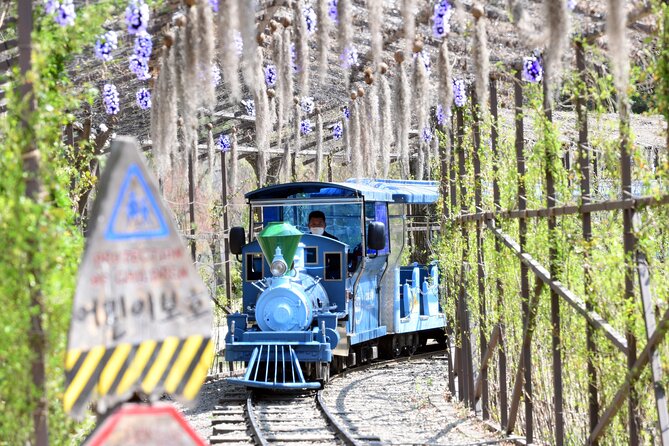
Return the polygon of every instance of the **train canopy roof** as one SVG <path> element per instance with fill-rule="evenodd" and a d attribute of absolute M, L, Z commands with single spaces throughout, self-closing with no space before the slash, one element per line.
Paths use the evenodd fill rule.
<path fill-rule="evenodd" d="M 350 179 L 345 182 L 336 183 L 320 182 L 302 182 L 273 185 L 247 193 L 245 197 L 250 201 L 270 199 L 339 198 L 363 198 L 367 201 L 377 201 L 416 204 L 433 204 L 439 199 L 438 183 L 431 181 L 395 180 L 385 179 Z"/>

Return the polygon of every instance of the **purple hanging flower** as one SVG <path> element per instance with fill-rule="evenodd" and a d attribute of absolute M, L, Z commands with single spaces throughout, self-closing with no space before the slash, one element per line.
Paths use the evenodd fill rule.
<path fill-rule="evenodd" d="M 219 11 L 219 7 L 218 0 L 209 0 L 210 7 L 211 7 L 213 12 L 216 13 Z"/>
<path fill-rule="evenodd" d="M 296 48 L 294 43 L 291 43 L 290 51 L 292 68 L 294 73 L 298 73 L 300 70 L 298 65 L 297 64 L 297 59 Z"/>
<path fill-rule="evenodd" d="M 106 113 L 113 115 L 117 114 L 120 110 L 119 101 L 119 96 L 118 92 L 116 88 L 113 84 L 105 84 L 103 88 L 103 100 L 105 107 Z"/>
<path fill-rule="evenodd" d="M 234 36 L 233 38 L 236 50 L 237 55 L 240 56 L 243 54 L 243 39 L 240 31 L 235 31 Z"/>
<path fill-rule="evenodd" d="M 341 121 L 338 121 L 333 125 L 332 130 L 333 139 L 336 140 L 341 140 L 343 136 L 343 125 Z"/>
<path fill-rule="evenodd" d="M 135 53 L 129 57 L 129 67 L 130 71 L 136 75 L 139 80 L 146 80 L 150 78 L 148 60 L 144 58 L 138 57 Z"/>
<path fill-rule="evenodd" d="M 345 119 L 348 120 L 350 119 L 350 110 L 347 105 L 342 108 L 342 112 Z"/>
<path fill-rule="evenodd" d="M 303 9 L 303 15 L 305 19 L 306 25 L 307 30 L 309 35 L 313 34 L 317 29 L 317 16 L 315 11 L 313 7 L 309 6 L 305 6 Z"/>
<path fill-rule="evenodd" d="M 424 142 L 428 143 L 432 140 L 433 134 L 431 129 L 427 127 L 422 128 L 421 137 L 422 138 Z"/>
<path fill-rule="evenodd" d="M 329 0 L 328 5 L 328 15 L 332 22 L 337 23 L 338 23 L 338 0 Z"/>
<path fill-rule="evenodd" d="M 149 59 L 151 55 L 153 45 L 151 37 L 146 31 L 142 31 L 137 33 L 135 40 L 134 47 L 134 54 L 141 58 Z"/>
<path fill-rule="evenodd" d="M 423 63 L 425 67 L 428 74 L 430 74 L 431 70 L 431 62 L 429 54 L 424 50 L 423 50 L 418 53 L 413 53 L 414 60 L 420 59 Z"/>
<path fill-rule="evenodd" d="M 51 14 L 55 13 L 58 8 L 60 4 L 58 0 L 44 0 L 44 7 L 45 11 L 47 14 Z"/>
<path fill-rule="evenodd" d="M 453 79 L 453 92 L 454 102 L 457 107 L 463 107 L 466 103 L 467 100 L 466 95 L 466 91 L 464 80 L 460 79 Z"/>
<path fill-rule="evenodd" d="M 342 68 L 347 69 L 358 65 L 358 54 L 357 49 L 353 46 L 345 48 L 343 52 L 340 56 L 341 64 Z"/>
<path fill-rule="evenodd" d="M 130 0 L 130 1 L 125 11 L 125 16 L 128 33 L 134 35 L 146 30 L 148 24 L 150 11 L 148 5 L 142 0 Z"/>
<path fill-rule="evenodd" d="M 106 62 L 113 60 L 112 51 L 117 49 L 118 42 L 117 33 L 114 31 L 109 31 L 104 34 L 99 36 L 98 37 L 95 44 L 95 53 L 96 57 Z"/>
<path fill-rule="evenodd" d="M 300 131 L 302 135 L 307 135 L 311 133 L 313 129 L 313 124 L 311 120 L 307 119 L 300 121 Z"/>
<path fill-rule="evenodd" d="M 217 64 L 213 63 L 211 68 L 212 76 L 212 82 L 216 88 L 219 84 L 222 78 L 221 73 L 221 71 Z"/>
<path fill-rule="evenodd" d="M 254 100 L 250 99 L 248 100 L 243 100 L 241 101 L 245 108 L 245 111 L 248 116 L 255 117 L 256 113 Z"/>
<path fill-rule="evenodd" d="M 441 39 L 445 37 L 450 30 L 450 26 L 449 22 L 451 17 L 453 14 L 453 9 L 448 0 L 441 0 L 436 3 L 434 8 L 433 23 L 432 29 L 434 38 Z"/>
<path fill-rule="evenodd" d="M 276 66 L 271 64 L 264 67 L 264 72 L 266 85 L 271 88 L 275 86 L 276 84 L 277 79 L 278 75 Z"/>
<path fill-rule="evenodd" d="M 523 64 L 522 75 L 524 80 L 531 83 L 537 83 L 541 81 L 543 77 L 543 70 L 541 58 L 537 56 L 524 57 Z"/>
<path fill-rule="evenodd" d="M 231 141 L 229 136 L 224 134 L 220 134 L 218 138 L 216 144 L 218 146 L 219 150 L 223 152 L 227 152 L 230 150 L 231 146 Z"/>
<path fill-rule="evenodd" d="M 436 110 L 436 119 L 439 126 L 443 126 L 446 124 L 446 120 L 447 118 L 443 108 L 441 104 L 438 104 Z"/>
<path fill-rule="evenodd" d="M 576 0 L 567 0 L 567 8 L 571 11 L 573 11 L 576 7 L 577 4 Z"/>
<path fill-rule="evenodd" d="M 312 114 L 315 108 L 315 104 L 313 98 L 314 97 L 302 97 L 300 105 L 303 113 L 307 115 Z"/>
<path fill-rule="evenodd" d="M 60 26 L 64 27 L 73 25 L 76 18 L 76 14 L 74 5 L 72 0 L 63 0 L 60 4 L 55 11 L 55 20 Z"/>
<path fill-rule="evenodd" d="M 136 93 L 136 100 L 139 107 L 144 110 L 151 108 L 151 95 L 150 91 L 146 88 L 140 88 Z"/>

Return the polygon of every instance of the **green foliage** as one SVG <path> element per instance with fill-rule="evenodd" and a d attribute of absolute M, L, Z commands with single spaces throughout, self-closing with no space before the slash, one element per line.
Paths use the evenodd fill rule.
<path fill-rule="evenodd" d="M 479 327 L 488 338 L 495 324 L 504 323 L 504 346 L 507 358 L 507 389 L 512 388 L 521 348 L 523 332 L 520 261 L 514 253 L 498 241 L 490 231 L 484 230 L 481 241 L 476 240 L 477 223 L 463 223 L 465 229 L 452 218 L 444 222 L 439 257 L 446 297 L 444 303 L 450 322 L 456 321 L 455 304 L 459 296 L 464 296 L 471 315 L 475 371 L 481 354 L 478 344 Z M 557 217 L 557 230 L 550 232 L 545 218 L 527 218 L 526 252 L 548 269 L 550 262 L 549 246 L 555 247 L 555 270 L 557 277 L 566 287 L 585 300 L 621 334 L 628 330 L 638 339 L 638 352 L 645 346 L 645 333 L 638 290 L 633 301 L 624 300 L 624 280 L 625 264 L 622 216 L 620 211 L 592 213 L 593 235 L 590 241 L 583 238 L 581 217 L 577 215 Z M 500 110 L 499 135 L 496 154 L 485 142 L 479 150 L 484 211 L 496 210 L 492 201 L 492 184 L 495 180 L 499 186 L 501 211 L 518 209 L 518 183 L 524 181 L 528 209 L 547 208 L 546 176 L 549 171 L 555 182 L 556 206 L 579 205 L 581 173 L 576 162 L 576 140 L 566 143 L 557 126 L 545 118 L 541 86 L 524 84 L 525 146 L 523 156 L 527 167 L 523 176 L 518 175 L 513 110 Z M 600 408 L 608 406 L 627 373 L 626 358 L 599 331 L 595 332 L 596 352 L 588 352 L 586 344 L 586 320 L 561 298 L 561 347 L 566 425 L 565 444 L 585 444 L 588 431 L 588 389 L 587 362 L 591 356 L 596 369 Z M 590 125 L 591 156 L 597 160 L 597 171 L 592 173 L 593 200 L 618 199 L 620 195 L 620 131 L 618 118 L 607 114 L 616 109 L 617 97 L 612 77 L 588 69 L 583 83 L 575 73 L 568 74 L 561 96 L 574 99 L 579 95 L 584 98 L 595 125 Z M 532 346 L 532 363 L 535 437 L 540 442 L 553 443 L 552 321 L 549 290 L 545 286 L 540 297 Z M 641 250 L 646 253 L 651 269 L 654 304 L 664 311 L 669 290 L 669 269 L 666 262 L 669 251 L 668 227 L 669 213 L 665 206 L 645 209 L 637 214 L 635 233 Z M 661 164 L 653 170 L 645 152 L 634 144 L 634 135 L 630 133 L 634 180 L 644 196 L 666 194 L 667 169 Z M 442 206 L 457 217 L 464 199 L 466 212 L 473 212 L 473 192 L 475 185 L 471 161 L 474 149 L 471 134 L 471 117 L 465 116 L 466 127 L 463 150 L 466 156 L 464 175 L 456 175 L 458 182 L 456 206 L 452 207 L 448 196 Z M 639 394 L 643 442 L 650 444 L 657 437 L 652 383 L 646 372 L 635 388 Z M 626 404 L 606 430 L 600 444 L 616 444 L 628 437 Z M 492 415 L 499 422 L 498 378 L 498 358 L 495 354 L 488 368 Z M 519 241 L 519 225 L 517 219 L 500 219 L 499 228 L 512 239 Z M 478 293 L 477 242 L 481 245 L 485 271 L 483 295 Z M 586 45 L 588 67 L 605 64 L 604 54 Z M 483 116 L 481 141 L 488 141 L 491 125 L 490 117 Z M 635 90 L 634 84 L 644 81 L 642 70 L 633 70 L 631 93 Z M 567 150 L 572 150 L 572 166 L 568 171 L 562 162 Z M 532 294 L 537 279 L 529 272 L 529 287 Z M 512 90 L 512 84 L 500 82 L 499 91 Z M 662 351 L 664 364 L 669 350 L 666 345 Z M 460 197 L 460 184 L 466 189 L 465 197 Z M 586 280 L 585 268 L 591 270 L 590 281 Z M 449 161 L 458 164 L 457 152 Z"/>
<path fill-rule="evenodd" d="M 52 445 L 69 444 L 72 438 L 81 438 L 81 426 L 67 419 L 62 410 L 64 354 L 77 268 L 84 241 L 76 225 L 69 189 L 74 172 L 68 165 L 61 137 L 63 127 L 75 119 L 69 110 L 75 110 L 84 101 L 91 102 L 96 92 L 92 87 L 76 88 L 68 78 L 68 66 L 74 55 L 92 44 L 104 21 L 113 11 L 114 1 L 76 8 L 78 16 L 74 27 L 61 28 L 37 6 L 33 36 L 33 69 L 24 80 L 15 69 L 9 76 L 9 84 L 6 88 L 8 113 L 0 119 L 0 135 L 3 141 L 3 155 L 0 159 L 0 242 L 4 248 L 0 251 L 0 303 L 0 327 L 4 328 L 0 341 L 0 406 L 3 421 L 0 425 L 0 445 L 25 444 L 30 441 L 33 429 L 31 414 L 37 399 L 42 398 L 39 390 L 33 388 L 30 370 L 33 356 L 30 345 L 30 317 L 40 310 L 31 306 L 31 294 L 41 293 L 44 309 L 42 317 L 46 341 L 46 362 L 50 441 Z M 37 202 L 25 197 L 25 176 L 21 156 L 31 146 L 40 152 L 40 178 L 43 192 Z M 22 118 L 27 111 L 28 97 L 21 96 L 17 89 L 26 80 L 32 84 L 36 107 L 28 116 L 27 125 L 23 125 Z"/>

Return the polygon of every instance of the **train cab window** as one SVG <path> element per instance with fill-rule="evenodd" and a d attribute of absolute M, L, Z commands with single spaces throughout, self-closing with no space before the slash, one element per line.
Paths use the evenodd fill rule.
<path fill-rule="evenodd" d="M 308 264 L 317 264 L 318 262 L 318 248 L 316 247 L 306 247 L 304 251 L 305 253 L 305 263 Z"/>
<path fill-rule="evenodd" d="M 261 280 L 263 277 L 262 269 L 263 265 L 263 257 L 261 253 L 246 253 L 246 281 L 252 281 Z"/>
<path fill-rule="evenodd" d="M 342 280 L 342 268 L 341 253 L 337 252 L 335 253 L 325 253 L 324 257 L 325 259 L 325 280 Z"/>

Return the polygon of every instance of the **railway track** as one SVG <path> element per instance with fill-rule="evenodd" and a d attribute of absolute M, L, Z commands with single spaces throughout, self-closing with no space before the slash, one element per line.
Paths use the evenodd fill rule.
<path fill-rule="evenodd" d="M 380 438 L 358 430 L 352 432 L 345 428 L 340 421 L 340 413 L 328 407 L 323 391 L 294 394 L 282 394 L 254 391 L 247 391 L 241 388 L 231 387 L 231 391 L 227 392 L 213 412 L 212 424 L 213 434 L 210 438 L 210 444 L 237 445 L 300 445 L 313 444 L 336 445 L 352 445 L 356 446 L 373 442 L 380 442 Z M 423 354 L 367 364 L 353 369 L 356 373 L 372 368 L 376 368 L 413 359 L 432 357 L 436 352 L 428 352 Z M 343 376 L 350 372 L 345 372 L 340 375 L 335 375 L 333 379 Z"/>
<path fill-rule="evenodd" d="M 311 444 L 336 445 L 359 445 L 358 441 L 350 436 L 343 430 L 324 404 L 321 391 L 316 394 L 288 395 L 266 394 L 255 392 L 245 392 L 231 395 L 221 400 L 221 405 L 216 407 L 212 417 L 213 434 L 210 438 L 210 444 L 237 445 L 288 445 Z"/>

